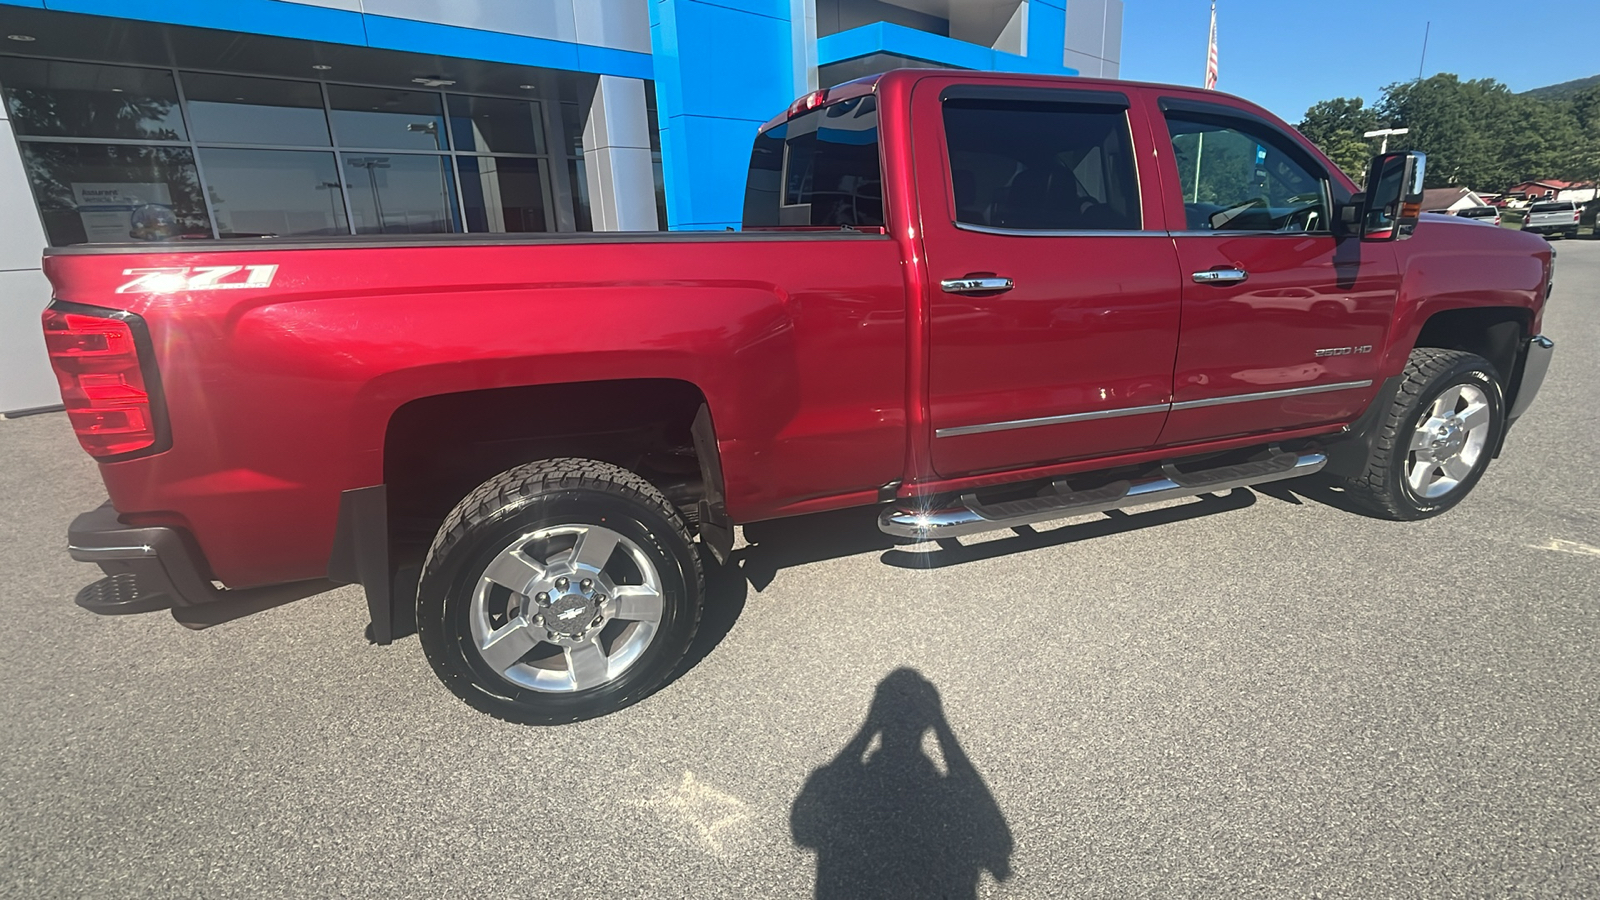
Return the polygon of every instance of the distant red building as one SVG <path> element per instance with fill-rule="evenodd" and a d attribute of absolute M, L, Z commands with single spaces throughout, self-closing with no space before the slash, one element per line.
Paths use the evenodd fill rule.
<path fill-rule="evenodd" d="M 1562 191 L 1580 187 L 1577 184 L 1558 180 L 1544 180 L 1540 181 L 1529 181 L 1510 187 L 1505 193 L 1509 195 L 1522 194 L 1528 199 L 1554 198 Z"/>

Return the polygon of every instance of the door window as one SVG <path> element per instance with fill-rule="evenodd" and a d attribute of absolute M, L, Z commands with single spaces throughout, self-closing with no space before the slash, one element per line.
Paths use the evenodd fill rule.
<path fill-rule="evenodd" d="M 1295 233 L 1330 231 L 1327 182 L 1324 174 L 1309 164 L 1302 153 L 1287 151 L 1284 139 L 1254 125 L 1197 114 L 1169 113 L 1167 118 L 1189 231 L 1239 231 Z"/>
<path fill-rule="evenodd" d="M 943 103 L 956 222 L 969 225 L 1010 230 L 1139 230 L 1141 223 L 1135 167 L 1131 153 L 1126 109 L 1118 107 L 1046 100 L 1007 100 L 987 98 L 950 98 Z"/>

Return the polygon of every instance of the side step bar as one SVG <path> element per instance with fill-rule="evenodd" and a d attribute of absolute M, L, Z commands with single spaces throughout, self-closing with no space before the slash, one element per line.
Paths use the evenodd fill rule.
<path fill-rule="evenodd" d="M 1170 462 L 1162 465 L 1163 476 L 1137 481 L 1120 481 L 1097 489 L 985 504 L 972 494 L 962 495 L 959 505 L 925 511 L 898 504 L 887 509 L 879 516 L 879 529 L 891 536 L 921 540 L 937 540 L 1203 494 L 1303 476 L 1320 471 L 1328 463 L 1325 454 L 1280 452 L 1265 460 L 1188 473 L 1179 472 Z"/>

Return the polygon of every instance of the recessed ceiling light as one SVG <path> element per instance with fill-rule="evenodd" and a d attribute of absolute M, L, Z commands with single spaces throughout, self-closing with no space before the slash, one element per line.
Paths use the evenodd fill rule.
<path fill-rule="evenodd" d="M 331 65 L 320 64 L 316 64 L 311 67 L 315 70 L 322 71 L 327 71 L 333 68 Z"/>
<path fill-rule="evenodd" d="M 19 42 L 33 42 L 37 40 L 34 36 L 23 34 L 12 34 L 7 35 L 7 39 Z"/>
<path fill-rule="evenodd" d="M 537 86 L 530 84 L 523 84 L 518 87 L 524 90 L 535 90 Z"/>
<path fill-rule="evenodd" d="M 441 87 L 454 85 L 458 82 L 452 80 L 428 77 L 413 78 L 411 82 L 430 87 Z"/>
<path fill-rule="evenodd" d="M 124 92 L 124 89 L 120 88 L 111 88 L 111 92 L 120 93 Z"/>

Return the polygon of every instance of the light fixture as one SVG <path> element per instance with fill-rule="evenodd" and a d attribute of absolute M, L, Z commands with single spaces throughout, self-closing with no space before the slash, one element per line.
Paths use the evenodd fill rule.
<path fill-rule="evenodd" d="M 535 90 L 536 86 L 532 84 L 523 84 L 518 87 L 523 90 Z"/>
<path fill-rule="evenodd" d="M 111 92 L 120 93 L 124 92 L 124 89 L 120 88 L 110 88 Z"/>
<path fill-rule="evenodd" d="M 9 34 L 6 39 L 19 42 L 33 42 L 37 40 L 34 36 L 23 34 Z"/>
<path fill-rule="evenodd" d="M 427 77 L 412 78 L 412 82 L 429 87 L 442 87 L 455 85 L 457 82 L 453 80 Z"/>
<path fill-rule="evenodd" d="M 322 71 L 327 71 L 333 68 L 331 65 L 321 64 L 315 64 L 311 67 L 315 70 Z"/>

